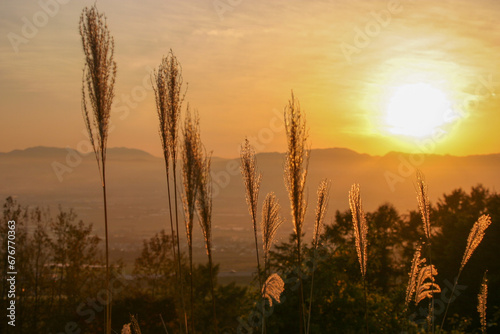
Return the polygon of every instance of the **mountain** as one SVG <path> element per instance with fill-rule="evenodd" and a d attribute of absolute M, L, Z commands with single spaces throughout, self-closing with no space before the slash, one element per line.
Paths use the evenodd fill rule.
<path fill-rule="evenodd" d="M 381 204 L 390 202 L 402 213 L 417 209 L 414 185 L 416 167 L 423 171 L 429 186 L 430 202 L 434 202 L 442 195 L 460 187 L 467 191 L 473 186 L 481 184 L 494 191 L 500 188 L 500 154 L 468 156 L 464 157 L 433 155 L 412 155 L 404 153 L 392 152 L 383 156 L 371 156 L 343 148 L 313 149 L 310 154 L 309 169 L 306 188 L 309 202 L 306 218 L 306 237 L 311 235 L 316 199 L 316 189 L 322 177 L 332 179 L 329 209 L 326 223 L 331 223 L 336 210 L 348 210 L 348 193 L 352 183 L 359 183 L 365 212 L 374 210 Z M 59 205 L 65 209 L 74 208 L 81 219 L 93 223 L 98 234 L 102 235 L 102 192 L 94 153 L 84 155 L 69 148 L 34 147 L 0 154 L 0 197 L 15 196 L 21 204 L 47 206 L 56 211 Z M 168 210 L 164 163 L 163 158 L 155 157 L 141 150 L 125 148 L 109 148 L 107 158 L 107 183 L 111 240 L 116 249 L 142 246 L 142 240 L 167 227 Z M 249 257 L 253 254 L 251 224 L 246 204 L 244 188 L 239 169 L 239 159 L 214 158 L 212 162 L 213 192 L 213 214 L 215 255 L 223 263 L 225 256 Z M 259 153 L 257 157 L 258 167 L 263 174 L 259 202 L 263 200 L 267 192 L 274 191 L 279 199 L 285 222 L 278 231 L 278 238 L 285 241 L 292 230 L 287 194 L 283 181 L 283 153 Z M 195 228 L 196 245 L 202 254 L 203 246 L 201 232 Z M 179 226 L 183 226 L 183 213 L 179 212 L 181 219 Z"/>

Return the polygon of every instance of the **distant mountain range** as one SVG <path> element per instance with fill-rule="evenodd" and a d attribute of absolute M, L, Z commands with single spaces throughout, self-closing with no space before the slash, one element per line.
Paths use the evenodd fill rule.
<path fill-rule="evenodd" d="M 310 154 L 309 169 L 306 187 L 309 201 L 306 219 L 306 231 L 310 237 L 316 201 L 316 188 L 322 178 L 330 178 L 332 182 L 327 223 L 331 223 L 336 210 L 348 210 L 348 192 L 352 183 L 360 183 L 363 203 L 366 211 L 372 211 L 385 202 L 390 202 L 402 213 L 417 209 L 414 172 L 417 167 L 424 172 L 428 183 L 431 202 L 435 202 L 442 195 L 460 187 L 467 191 L 473 186 L 481 184 L 493 191 L 500 189 L 500 154 L 467 156 L 413 155 L 394 152 L 381 156 L 362 154 L 343 148 L 313 149 Z M 102 233 L 102 195 L 97 167 L 93 152 L 85 155 L 71 149 L 44 147 L 34 147 L 0 154 L 0 197 L 15 196 L 21 204 L 69 208 L 74 208 L 81 219 L 87 222 L 93 222 L 98 233 Z M 167 204 L 164 160 L 141 150 L 125 148 L 109 148 L 108 153 L 107 170 L 110 229 L 115 242 L 147 238 L 167 225 Z M 237 244 L 244 248 L 246 241 L 251 250 L 251 224 L 246 204 L 243 185 L 239 169 L 239 159 L 214 158 L 212 164 L 214 201 L 213 206 L 214 244 L 218 247 L 222 247 L 229 242 Z M 258 153 L 257 158 L 258 167 L 263 175 L 259 201 L 263 200 L 267 192 L 274 191 L 279 199 L 282 213 L 286 220 L 279 231 L 280 238 L 285 239 L 292 230 L 289 213 L 289 203 L 283 181 L 283 153 Z"/>

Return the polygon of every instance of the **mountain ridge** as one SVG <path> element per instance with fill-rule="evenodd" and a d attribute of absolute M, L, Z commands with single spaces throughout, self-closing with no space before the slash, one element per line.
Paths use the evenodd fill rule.
<path fill-rule="evenodd" d="M 83 156 L 89 155 L 94 152 L 84 153 L 71 148 L 66 148 L 50 146 L 32 146 L 24 149 L 16 149 L 6 152 L 0 152 L 0 156 L 39 157 L 50 155 L 65 154 L 69 151 L 74 151 Z M 315 148 L 311 149 L 311 153 L 315 154 L 322 153 L 335 153 L 344 156 L 355 156 L 355 155 L 374 158 L 386 158 L 401 155 L 412 155 L 413 153 L 398 151 L 390 151 L 383 155 L 374 155 L 367 153 L 361 153 L 345 147 L 333 147 L 329 148 Z M 141 149 L 119 146 L 117 147 L 111 147 L 107 149 L 108 154 L 118 156 L 134 155 L 138 157 L 162 159 L 164 157 L 159 157 Z M 464 155 L 439 154 L 431 153 L 419 153 L 419 155 L 430 157 L 463 158 L 474 157 L 488 157 L 492 156 L 496 157 L 500 157 L 500 152 L 498 153 Z M 272 152 L 258 152 L 257 155 L 283 155 L 286 153 L 274 151 Z M 224 157 L 213 156 L 214 159 L 225 160 L 230 160 L 239 159 L 239 157 L 230 158 Z"/>

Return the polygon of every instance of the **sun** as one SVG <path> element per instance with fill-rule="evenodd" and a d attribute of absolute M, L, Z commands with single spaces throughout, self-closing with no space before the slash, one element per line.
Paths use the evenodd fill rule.
<path fill-rule="evenodd" d="M 388 127 L 388 131 L 394 134 L 418 138 L 426 137 L 431 135 L 441 126 L 447 123 L 447 116 L 451 109 L 451 103 L 447 96 L 443 91 L 428 83 L 413 83 L 401 85 L 395 88 L 389 98 L 386 108 L 386 116 L 385 120 Z"/>

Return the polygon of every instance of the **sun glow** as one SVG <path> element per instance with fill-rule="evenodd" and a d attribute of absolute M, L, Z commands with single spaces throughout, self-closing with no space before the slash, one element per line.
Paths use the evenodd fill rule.
<path fill-rule="evenodd" d="M 426 137 L 432 135 L 435 130 L 446 123 L 451 110 L 451 103 L 446 94 L 441 90 L 428 83 L 414 83 L 410 84 L 406 84 L 396 87 L 391 94 L 386 107 L 386 116 L 385 120 L 388 127 L 388 131 L 395 134 L 419 138 Z"/>

